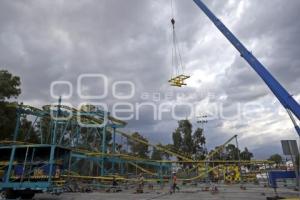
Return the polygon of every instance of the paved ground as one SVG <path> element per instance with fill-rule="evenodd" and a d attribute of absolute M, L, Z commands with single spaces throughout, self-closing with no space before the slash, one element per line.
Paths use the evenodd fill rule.
<path fill-rule="evenodd" d="M 201 199 L 208 200 L 216 200 L 220 199 L 229 200 L 265 200 L 267 196 L 274 196 L 273 190 L 269 188 L 265 188 L 261 186 L 249 185 L 246 186 L 246 190 L 241 190 L 238 185 L 218 185 L 219 191 L 217 194 L 211 194 L 211 192 L 205 192 L 201 191 L 201 186 L 195 187 L 188 187 L 182 188 L 180 192 L 175 194 L 169 194 L 167 188 L 162 190 L 145 190 L 145 194 L 135 194 L 133 190 L 126 190 L 121 192 L 115 193 L 98 192 L 86 193 L 65 193 L 59 196 L 55 196 L 48 194 L 40 194 L 36 195 L 35 200 L 60 200 L 64 199 L 69 200 L 125 200 L 149 200 L 153 199 L 166 200 L 197 200 Z M 283 188 L 278 190 L 279 196 L 288 197 L 299 197 L 299 192 L 296 192 L 291 189 Z"/>

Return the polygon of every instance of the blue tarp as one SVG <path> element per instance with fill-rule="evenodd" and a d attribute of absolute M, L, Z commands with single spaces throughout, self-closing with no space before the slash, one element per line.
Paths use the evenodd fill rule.
<path fill-rule="evenodd" d="M 292 178 L 296 178 L 296 174 L 295 171 L 270 171 L 269 173 L 268 171 L 269 177 L 269 183 L 272 188 L 277 188 L 277 184 L 276 180 L 279 179 L 285 179 Z"/>

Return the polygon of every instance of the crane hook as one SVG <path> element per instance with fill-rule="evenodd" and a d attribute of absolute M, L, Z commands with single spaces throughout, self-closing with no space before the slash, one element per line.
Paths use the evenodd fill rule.
<path fill-rule="evenodd" d="M 174 30 L 175 27 L 175 19 L 173 17 L 171 20 L 171 23 L 173 27 Z"/>

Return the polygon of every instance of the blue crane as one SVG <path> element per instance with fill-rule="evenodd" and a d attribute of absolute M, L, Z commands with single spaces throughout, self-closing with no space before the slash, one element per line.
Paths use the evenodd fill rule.
<path fill-rule="evenodd" d="M 231 43 L 240 53 L 241 57 L 243 57 L 256 72 L 263 80 L 274 94 L 286 110 L 290 117 L 299 136 L 300 136 L 300 129 L 293 115 L 294 114 L 300 121 L 300 106 L 298 103 L 276 79 L 272 75 L 260 62 L 234 35 L 209 9 L 201 0 L 193 0 L 197 5 L 208 17 L 215 25 L 221 32 Z"/>

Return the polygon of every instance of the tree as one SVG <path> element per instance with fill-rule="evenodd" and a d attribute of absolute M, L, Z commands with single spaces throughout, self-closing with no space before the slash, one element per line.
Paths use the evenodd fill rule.
<path fill-rule="evenodd" d="M 36 128 L 40 131 L 38 132 L 42 133 L 42 136 L 40 135 L 41 138 L 39 139 L 42 139 L 42 143 L 49 144 L 50 144 L 51 140 L 50 142 L 51 129 L 50 127 L 51 123 L 50 121 L 51 121 L 49 117 L 40 117 L 39 121 L 36 124 Z"/>
<path fill-rule="evenodd" d="M 5 70 L 0 70 L 0 132 L 1 132 L 0 136 L 0 140 L 11 139 L 16 125 L 16 103 L 6 101 L 12 97 L 17 97 L 20 93 L 21 92 L 20 85 L 20 78 L 16 76 L 14 76 L 7 71 Z"/>
<path fill-rule="evenodd" d="M 14 76 L 6 70 L 0 70 L 0 134 L 0 140 L 11 140 L 16 127 L 17 111 L 16 106 L 17 108 L 17 102 L 10 102 L 11 98 L 16 98 L 21 93 L 20 84 L 21 84 L 19 76 Z M 21 117 L 20 122 L 19 131 L 17 140 L 30 142 L 34 143 L 38 141 L 38 136 L 37 132 L 36 127 L 32 127 L 32 122 L 26 119 L 26 117 Z"/>
<path fill-rule="evenodd" d="M 6 70 L 0 70 L 0 101 L 4 101 L 11 98 L 12 97 L 16 97 L 21 93 L 20 84 L 20 79 L 18 76 L 14 76 Z"/>
<path fill-rule="evenodd" d="M 161 147 L 170 151 L 176 151 L 174 149 L 174 145 L 172 144 L 169 144 L 165 145 L 161 145 Z M 170 154 L 166 152 L 162 152 L 163 158 L 169 160 L 170 158 Z"/>
<path fill-rule="evenodd" d="M 268 160 L 271 161 L 273 161 L 277 164 L 281 164 L 282 162 L 282 157 L 278 154 L 273 154 L 273 156 L 272 154 Z"/>
<path fill-rule="evenodd" d="M 181 152 L 180 154 L 183 154 L 189 157 L 193 157 L 197 159 L 202 159 L 204 158 L 206 153 L 206 149 L 204 148 L 205 142 L 205 138 L 203 134 L 203 129 L 199 128 L 192 134 L 193 131 L 191 122 L 188 120 L 181 120 L 179 121 L 178 122 L 178 126 L 175 130 L 172 135 L 173 141 L 173 146 L 172 150 L 178 153 Z M 177 159 L 181 160 L 180 158 Z"/>
<path fill-rule="evenodd" d="M 0 101 L 0 140 L 8 140 L 12 139 L 12 135 L 13 135 L 16 124 L 16 107 L 14 106 L 12 106 L 12 104 L 8 102 Z"/>
<path fill-rule="evenodd" d="M 193 151 L 194 157 L 197 159 L 203 159 L 205 158 L 206 150 L 204 146 L 206 142 L 206 139 L 203 134 L 203 129 L 199 128 L 197 128 L 193 135 L 193 143 L 194 141 L 193 148 L 194 148 Z"/>
<path fill-rule="evenodd" d="M 224 151 L 220 151 L 220 150 L 218 151 L 219 148 L 221 148 L 221 146 L 217 146 L 212 150 L 210 151 L 208 155 L 211 155 L 211 160 L 225 160 L 226 154 L 225 155 Z"/>
<path fill-rule="evenodd" d="M 173 137 L 173 146 L 172 150 L 173 149 L 177 152 L 181 151 L 182 149 L 183 140 L 179 129 L 178 128 L 174 131 L 176 132 L 173 132 L 172 139 Z"/>
<path fill-rule="evenodd" d="M 251 160 L 252 156 L 253 158 L 253 153 L 249 152 L 248 148 L 246 147 L 245 147 L 244 151 L 241 152 L 240 155 L 241 160 Z"/>
<path fill-rule="evenodd" d="M 236 148 L 234 144 L 228 144 L 225 148 L 226 152 L 225 156 L 226 156 L 225 160 L 238 160 L 239 158 L 239 154 L 240 150 L 237 148 Z"/>
<path fill-rule="evenodd" d="M 180 129 L 182 136 L 183 134 L 183 139 L 182 150 L 188 154 L 189 155 L 191 155 L 193 153 L 193 149 L 194 145 L 192 137 L 192 125 L 189 120 L 182 120 L 180 121 L 179 122 L 179 131 Z"/>
<path fill-rule="evenodd" d="M 38 141 L 38 134 L 36 129 L 34 128 L 36 127 L 32 127 L 32 122 L 26 119 L 27 118 L 22 118 L 20 121 L 19 138 L 17 138 L 18 140 L 23 141 L 29 142 L 32 143 L 37 143 Z"/>
<path fill-rule="evenodd" d="M 128 142 L 131 148 L 131 153 L 134 155 L 136 155 L 142 158 L 148 158 L 148 153 L 149 153 L 148 149 L 148 145 L 147 145 L 143 143 L 131 140 L 131 141 Z M 146 143 L 148 143 L 148 140 L 137 132 L 136 132 L 132 134 L 132 137 L 145 142 Z"/>
<path fill-rule="evenodd" d="M 152 160 L 162 160 L 163 158 L 163 153 L 156 148 L 153 148 L 153 151 L 151 157 Z"/>

